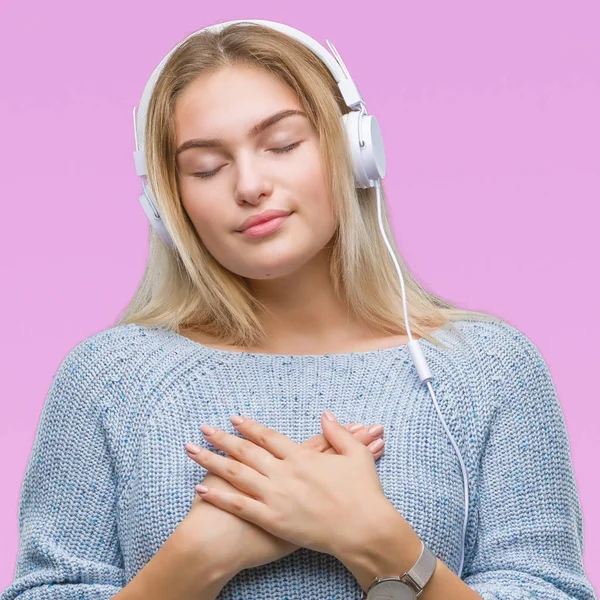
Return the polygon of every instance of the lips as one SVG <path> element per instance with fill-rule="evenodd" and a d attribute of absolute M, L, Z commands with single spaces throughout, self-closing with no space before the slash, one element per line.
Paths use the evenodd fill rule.
<path fill-rule="evenodd" d="M 263 238 L 268 236 L 280 229 L 284 222 L 288 220 L 289 216 L 280 216 L 248 228 L 241 232 L 241 235 L 251 238 Z"/>
<path fill-rule="evenodd" d="M 258 214 L 248 217 L 236 231 L 241 232 L 249 228 L 276 218 L 289 215 L 292 211 L 285 210 L 271 209 Z"/>

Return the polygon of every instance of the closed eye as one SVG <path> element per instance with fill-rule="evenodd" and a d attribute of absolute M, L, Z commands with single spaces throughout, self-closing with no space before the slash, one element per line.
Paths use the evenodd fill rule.
<path fill-rule="evenodd" d="M 282 154 L 290 152 L 299 146 L 303 142 L 299 141 L 299 142 L 294 143 L 285 147 L 271 149 L 271 151 L 277 154 Z M 199 178 L 209 178 L 216 174 L 222 167 L 220 167 L 212 171 L 206 172 L 194 173 L 193 176 Z"/>
<path fill-rule="evenodd" d="M 273 149 L 273 152 L 280 154 L 284 153 L 289 152 L 299 146 L 302 142 L 299 141 L 288 146 L 281 148 L 279 148 Z"/>

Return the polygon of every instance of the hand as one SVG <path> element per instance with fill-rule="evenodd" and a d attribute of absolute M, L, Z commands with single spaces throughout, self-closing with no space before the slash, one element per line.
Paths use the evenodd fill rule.
<path fill-rule="evenodd" d="M 231 569 L 232 575 L 244 569 L 258 566 L 275 561 L 297 550 L 298 546 L 274 536 L 263 529 L 251 523 L 217 507 L 203 500 L 201 495 L 195 495 L 189 515 L 184 519 L 187 523 L 192 544 L 212 554 L 218 553 L 223 556 L 224 562 Z M 368 445 L 382 438 L 383 431 L 372 436 L 363 424 L 349 424 L 345 426 L 348 430 L 353 429 L 352 434 L 356 440 L 364 445 Z M 323 434 L 319 434 L 303 442 L 301 446 L 319 452 L 333 454 L 338 453 L 329 443 Z M 202 483 L 213 488 L 230 492 L 243 493 L 221 477 L 209 472 Z M 373 460 L 377 460 L 383 453 L 382 448 L 375 452 L 371 451 Z M 227 457 L 232 461 L 239 462 L 234 457 Z M 188 454 L 194 460 L 194 455 Z"/>
<path fill-rule="evenodd" d="M 232 492 L 212 488 L 202 491 L 200 485 L 196 488 L 209 503 L 254 524 L 275 536 L 293 544 L 336 556 L 364 535 L 370 535 L 374 524 L 379 525 L 381 513 L 388 515 L 393 507 L 383 493 L 371 452 L 338 422 L 326 420 L 325 413 L 320 420 L 324 435 L 338 454 L 316 452 L 297 443 L 279 432 L 265 427 L 255 421 L 245 418 L 241 425 L 234 425 L 247 440 L 214 428 L 201 427 L 206 438 L 216 447 L 236 458 L 236 462 L 205 449 L 196 454 L 195 460 L 212 472 L 231 483 L 238 491 Z"/>

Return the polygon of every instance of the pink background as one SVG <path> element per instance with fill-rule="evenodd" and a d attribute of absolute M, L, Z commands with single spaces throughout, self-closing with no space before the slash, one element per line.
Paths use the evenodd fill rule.
<path fill-rule="evenodd" d="M 1 303 L 4 316 L 0 389 L 0 444 L 2 493 L 0 500 L 0 590 L 11 582 L 18 546 L 17 509 L 21 482 L 51 378 L 70 349 L 87 336 L 109 327 L 128 302 L 143 272 L 147 251 L 148 224 L 137 199 L 141 184 L 134 171 L 132 109 L 138 103 L 146 81 L 163 56 L 184 37 L 204 26 L 232 19 L 254 18 L 280 21 L 304 31 L 326 46 L 326 38 L 334 43 L 359 86 L 370 112 L 378 117 L 386 146 L 388 171 L 385 181 L 396 240 L 409 266 L 426 287 L 461 306 L 497 314 L 530 336 L 547 360 L 561 399 L 569 433 L 576 480 L 584 511 L 586 571 L 596 589 L 600 589 L 600 512 L 597 507 L 600 446 L 597 435 L 598 393 L 594 385 L 599 368 L 599 307 L 600 93 L 600 6 L 597 1 L 407 2 L 368 2 L 368 10 L 313 0 L 297 3 L 243 1 L 211 3 L 185 2 L 38 2 L 0 4 L 1 125 L 0 165 L 3 214 Z"/>

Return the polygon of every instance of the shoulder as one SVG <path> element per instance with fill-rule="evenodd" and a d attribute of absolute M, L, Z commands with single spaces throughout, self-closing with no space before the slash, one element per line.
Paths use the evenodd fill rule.
<path fill-rule="evenodd" d="M 97 373 L 118 371 L 127 359 L 139 362 L 149 357 L 159 349 L 164 342 L 170 340 L 169 331 L 163 328 L 145 326 L 134 323 L 127 323 L 102 330 L 88 336 L 76 344 L 68 353 L 63 360 L 60 368 L 73 367 L 87 368 Z"/>
<path fill-rule="evenodd" d="M 547 371 L 547 364 L 540 350 L 531 338 L 518 328 L 502 320 L 501 322 L 470 323 L 462 327 L 468 332 L 469 340 L 480 357 L 485 361 L 489 371 L 493 378 L 502 379 L 509 377 L 514 379 L 515 375 L 526 375 L 532 370 Z"/>
<path fill-rule="evenodd" d="M 509 352 L 520 347 L 535 346 L 525 333 L 506 321 L 497 318 L 489 321 L 469 320 L 452 321 L 437 331 L 436 337 L 446 343 L 450 342 L 450 345 L 472 350 L 479 349 L 483 351 L 507 349 Z"/>
<path fill-rule="evenodd" d="M 469 322 L 460 322 L 459 327 L 470 357 L 473 380 L 488 408 L 495 413 L 500 409 L 516 410 L 525 403 L 531 406 L 538 405 L 560 409 L 556 388 L 548 364 L 539 348 L 529 336 L 516 327 L 506 322 Z"/>
<path fill-rule="evenodd" d="M 147 414 L 161 396 L 161 386 L 168 385 L 179 373 L 177 365 L 186 355 L 187 350 L 181 345 L 177 336 L 170 336 L 167 329 L 130 324 L 122 324 L 89 335 L 72 347 L 60 364 L 52 380 L 51 387 L 44 406 L 45 417 L 60 420 L 79 419 L 94 428 L 100 423 L 115 450 L 115 455 L 130 445 L 128 438 L 132 438 L 144 420 L 134 419 L 133 426 L 130 421 L 142 406 Z"/>
<path fill-rule="evenodd" d="M 116 352 L 126 353 L 133 350 L 137 351 L 143 350 L 145 346 L 149 347 L 154 342 L 160 342 L 168 332 L 163 328 L 145 326 L 134 323 L 126 323 L 128 324 L 117 325 L 97 332 L 90 335 L 77 344 L 71 352 L 76 355 L 97 354 L 103 352 L 110 355 Z"/>
<path fill-rule="evenodd" d="M 461 320 L 444 327 L 436 334 L 436 338 L 448 345 L 453 349 L 460 350 L 466 359 L 485 369 L 488 374 L 492 376 L 500 375 L 507 369 L 512 372 L 520 366 L 530 367 L 545 362 L 540 350 L 532 340 L 522 331 L 504 320 L 484 321 L 475 321 Z"/>
<path fill-rule="evenodd" d="M 435 349 L 434 367 L 453 380 L 453 387 L 460 386 L 464 395 L 470 396 L 470 402 L 491 416 L 504 404 L 527 390 L 552 387 L 553 381 L 547 364 L 541 352 L 531 338 L 516 327 L 503 320 L 486 321 L 460 320 L 439 330 L 434 336 L 449 349 Z"/>
<path fill-rule="evenodd" d="M 162 357 L 169 356 L 171 361 L 178 360 L 179 352 L 169 353 L 161 351 L 161 346 L 169 331 L 158 328 L 151 328 L 134 324 L 124 324 L 105 329 L 89 335 L 72 347 L 60 362 L 52 379 L 53 396 L 69 396 L 81 406 L 97 401 L 108 407 L 110 399 L 124 391 L 131 392 L 131 385 L 138 380 L 142 380 L 155 369 L 160 369 Z"/>

